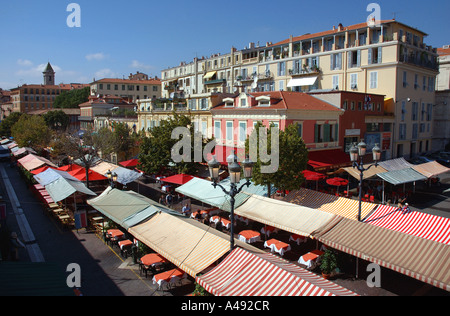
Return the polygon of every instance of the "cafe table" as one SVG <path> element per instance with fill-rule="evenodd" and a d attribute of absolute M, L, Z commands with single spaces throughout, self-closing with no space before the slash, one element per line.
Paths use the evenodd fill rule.
<path fill-rule="evenodd" d="M 153 284 L 158 284 L 158 288 L 161 289 L 164 285 L 168 284 L 169 285 L 176 282 L 180 281 L 183 279 L 187 278 L 187 274 L 183 271 L 177 268 L 171 270 L 160 273 L 153 276 Z"/>
<path fill-rule="evenodd" d="M 279 231 L 277 228 L 270 226 L 265 226 L 261 228 L 261 233 L 266 235 L 266 236 L 270 237 L 270 235 Z"/>
<path fill-rule="evenodd" d="M 269 239 L 271 240 L 266 241 L 264 245 L 266 248 L 270 248 L 272 253 L 279 253 L 282 257 L 285 253 L 286 252 L 291 250 L 291 246 L 288 244 L 278 240 L 274 239 Z"/>
<path fill-rule="evenodd" d="M 320 258 L 324 253 L 324 252 L 319 250 L 315 250 L 301 256 L 300 257 L 298 261 L 298 263 L 303 265 L 307 267 L 307 269 L 314 269 L 316 266 Z"/>
<path fill-rule="evenodd" d="M 291 237 L 290 235 L 289 241 L 293 241 L 297 243 L 297 245 L 300 245 L 301 243 L 305 243 L 307 242 L 307 238 L 303 236 L 300 236 L 295 234 L 291 234 Z"/>
<path fill-rule="evenodd" d="M 240 232 L 238 236 L 238 239 L 243 242 L 248 243 L 250 244 L 261 240 L 260 233 L 256 231 L 250 230 L 246 230 L 241 232 Z"/>

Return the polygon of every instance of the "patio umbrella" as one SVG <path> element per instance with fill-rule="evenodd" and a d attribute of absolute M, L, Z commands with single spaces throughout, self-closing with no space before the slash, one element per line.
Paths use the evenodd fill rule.
<path fill-rule="evenodd" d="M 68 164 L 70 165 L 63 166 L 58 168 L 57 170 L 68 172 L 75 171 L 77 171 L 83 168 L 83 167 L 80 166 L 75 164 Z"/>
<path fill-rule="evenodd" d="M 325 179 L 327 176 L 323 174 L 308 170 L 304 170 L 302 173 L 307 181 L 316 181 L 316 191 L 318 188 L 318 181 L 321 180 Z"/>
<path fill-rule="evenodd" d="M 161 179 L 161 181 L 175 184 L 182 185 L 188 182 L 194 178 L 194 176 L 183 174 L 179 174 L 173 176 Z"/>
<path fill-rule="evenodd" d="M 81 181 L 86 181 L 86 169 L 81 167 L 80 169 L 69 172 L 69 174 Z M 104 176 L 92 170 L 89 170 L 88 174 L 89 178 L 89 181 L 96 181 L 107 180 L 107 177 Z"/>
<path fill-rule="evenodd" d="M 131 159 L 131 160 L 120 162 L 119 164 L 125 167 L 134 167 L 138 165 L 139 164 L 139 160 L 137 159 Z"/>
<path fill-rule="evenodd" d="M 339 188 L 340 186 L 344 186 L 348 184 L 349 182 L 348 180 L 341 178 L 337 177 L 335 178 L 331 178 L 327 180 L 326 179 L 327 184 L 335 186 L 339 187 L 338 188 L 338 194 L 339 192 Z"/>

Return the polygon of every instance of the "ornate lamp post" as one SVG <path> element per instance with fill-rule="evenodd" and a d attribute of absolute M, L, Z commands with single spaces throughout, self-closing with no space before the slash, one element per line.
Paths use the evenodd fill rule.
<path fill-rule="evenodd" d="M 117 180 L 118 175 L 116 173 L 112 173 L 109 169 L 106 174 L 107 177 L 110 182 L 110 184 L 111 188 L 115 188 L 115 183 Z"/>
<path fill-rule="evenodd" d="M 237 157 L 235 153 L 230 156 L 228 168 L 230 176 L 230 182 L 231 184 L 229 192 L 221 185 L 218 183 L 219 177 L 220 164 L 213 155 L 213 160 L 208 162 L 212 184 L 215 189 L 218 185 L 226 195 L 230 196 L 231 213 L 230 217 L 231 223 L 230 234 L 231 232 L 230 243 L 230 251 L 234 250 L 234 218 L 235 196 L 242 191 L 245 186 L 250 187 L 254 164 L 247 156 L 245 161 L 242 162 L 243 168 L 239 165 L 237 161 Z M 247 181 L 238 189 L 236 185 L 240 183 L 241 173 L 242 169 L 243 169 L 244 177 Z"/>
<path fill-rule="evenodd" d="M 350 156 L 353 167 L 360 171 L 359 195 L 358 221 L 361 221 L 361 216 L 362 194 L 362 184 L 365 171 L 369 170 L 372 166 L 378 166 L 378 162 L 380 161 L 381 157 L 381 150 L 378 144 L 372 149 L 373 155 L 373 159 L 375 163 L 370 165 L 366 168 L 364 168 L 363 158 L 366 153 L 366 149 L 367 145 L 364 143 L 363 139 L 357 146 L 355 142 L 350 150 Z M 360 160 L 358 163 L 358 158 Z"/>

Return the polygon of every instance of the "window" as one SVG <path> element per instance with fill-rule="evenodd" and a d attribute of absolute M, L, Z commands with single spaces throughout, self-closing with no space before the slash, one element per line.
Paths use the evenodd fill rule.
<path fill-rule="evenodd" d="M 228 141 L 232 141 L 233 139 L 233 122 L 231 121 L 227 121 L 226 124 L 226 140 Z"/>
<path fill-rule="evenodd" d="M 332 89 L 339 90 L 339 75 L 334 75 L 332 78 L 333 83 L 332 84 Z"/>
<path fill-rule="evenodd" d="M 403 87 L 407 87 L 408 83 L 407 82 L 407 73 L 405 70 L 403 73 Z"/>
<path fill-rule="evenodd" d="M 418 102 L 413 102 L 412 105 L 412 115 L 411 117 L 412 121 L 417 121 L 418 119 L 418 104 L 419 106 Z"/>
<path fill-rule="evenodd" d="M 332 142 L 337 141 L 338 135 L 338 125 L 336 124 L 316 124 L 315 127 L 315 143 L 317 143 Z"/>
<path fill-rule="evenodd" d="M 351 110 L 354 111 L 355 109 L 355 101 L 351 101 Z"/>
<path fill-rule="evenodd" d="M 399 140 L 405 140 L 406 138 L 406 124 L 399 124 Z"/>
<path fill-rule="evenodd" d="M 247 138 L 247 122 L 239 122 L 239 141 L 241 142 L 245 142 Z"/>
<path fill-rule="evenodd" d="M 381 47 L 377 47 L 379 48 L 369 48 L 368 51 L 368 64 L 380 64 L 382 61 L 382 51 Z"/>
<path fill-rule="evenodd" d="M 351 74 L 351 78 L 350 82 L 351 80 L 350 86 L 351 84 L 351 89 L 357 89 L 358 74 Z"/>
<path fill-rule="evenodd" d="M 419 75 L 415 74 L 415 77 L 414 80 L 415 78 L 414 83 L 414 88 L 416 91 L 419 87 L 418 80 L 418 76 Z"/>
<path fill-rule="evenodd" d="M 427 104 L 427 121 L 431 121 L 432 117 L 432 111 L 433 109 L 432 104 Z"/>
<path fill-rule="evenodd" d="M 343 108 L 344 110 L 348 110 L 348 102 L 346 99 L 343 103 L 342 109 Z"/>
<path fill-rule="evenodd" d="M 371 72 L 370 75 L 370 88 L 373 89 L 377 89 L 378 87 L 378 72 Z"/>
<path fill-rule="evenodd" d="M 283 91 L 284 89 L 284 83 L 285 82 L 281 81 L 279 83 L 279 91 Z"/>
<path fill-rule="evenodd" d="M 337 53 L 339 54 L 331 54 L 330 57 L 330 70 L 341 70 L 342 68 L 342 53 Z"/>
<path fill-rule="evenodd" d="M 406 108 L 406 102 L 404 101 L 402 101 L 401 112 L 401 121 L 403 122 L 405 120 Z"/>
<path fill-rule="evenodd" d="M 115 90 L 117 91 L 118 90 L 118 86 L 119 85 L 115 84 L 114 89 Z"/>
<path fill-rule="evenodd" d="M 417 139 L 418 137 L 418 124 L 416 123 L 412 125 L 412 139 Z"/>
<path fill-rule="evenodd" d="M 278 63 L 278 76 L 285 76 L 286 64 L 286 62 L 282 62 Z"/>
<path fill-rule="evenodd" d="M 221 131 L 221 122 L 219 121 L 215 121 L 214 124 L 214 137 L 218 140 L 220 140 L 222 136 L 220 135 L 222 134 Z"/>

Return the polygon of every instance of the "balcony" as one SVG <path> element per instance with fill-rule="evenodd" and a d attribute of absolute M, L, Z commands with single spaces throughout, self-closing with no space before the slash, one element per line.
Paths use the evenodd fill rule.
<path fill-rule="evenodd" d="M 311 67 L 305 66 L 301 69 L 289 69 L 289 75 L 294 77 L 295 76 L 300 76 L 315 75 L 319 75 L 320 73 L 320 69 L 316 66 Z"/>
<path fill-rule="evenodd" d="M 213 80 L 208 80 L 204 82 L 204 85 L 209 85 L 220 84 L 224 84 L 226 81 L 226 79 L 211 79 Z"/>

